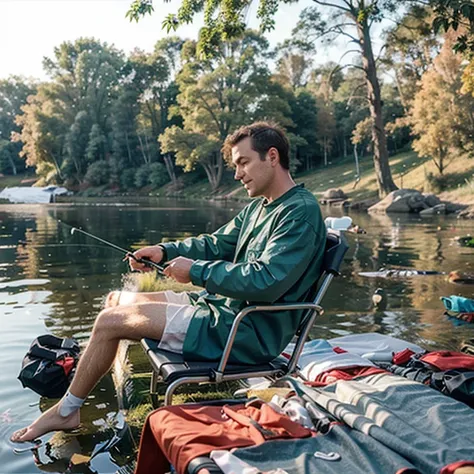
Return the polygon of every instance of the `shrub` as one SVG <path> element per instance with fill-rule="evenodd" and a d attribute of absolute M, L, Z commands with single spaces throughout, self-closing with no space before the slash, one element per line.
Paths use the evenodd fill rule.
<path fill-rule="evenodd" d="M 94 186 L 98 186 L 103 185 L 108 183 L 109 181 L 111 170 L 109 164 L 104 160 L 99 160 L 89 165 L 85 177 L 85 181 Z"/>
<path fill-rule="evenodd" d="M 150 184 L 150 165 L 144 165 L 140 167 L 135 171 L 135 178 L 134 183 L 137 188 L 141 188 Z"/>
<path fill-rule="evenodd" d="M 166 170 L 166 166 L 161 163 L 154 163 L 150 165 L 150 169 L 149 180 L 151 184 L 155 187 L 160 187 L 164 185 L 169 181 L 169 177 Z"/>
<path fill-rule="evenodd" d="M 130 168 L 129 168 L 123 170 L 120 176 L 120 185 L 122 189 L 127 190 L 131 189 L 135 187 L 135 170 Z"/>

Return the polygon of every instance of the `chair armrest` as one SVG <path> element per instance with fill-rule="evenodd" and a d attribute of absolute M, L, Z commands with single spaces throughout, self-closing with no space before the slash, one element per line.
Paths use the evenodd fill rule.
<path fill-rule="evenodd" d="M 216 373 L 216 381 L 219 382 L 222 377 L 237 333 L 238 327 L 243 318 L 249 314 L 255 312 L 273 312 L 285 310 L 289 311 L 296 310 L 312 310 L 321 313 L 323 308 L 319 305 L 314 303 L 282 303 L 284 304 L 272 305 L 258 305 L 246 307 L 236 315 L 226 342 Z"/>

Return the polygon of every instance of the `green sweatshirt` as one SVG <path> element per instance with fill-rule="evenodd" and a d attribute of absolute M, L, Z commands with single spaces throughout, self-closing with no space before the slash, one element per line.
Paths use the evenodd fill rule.
<path fill-rule="evenodd" d="M 299 184 L 271 203 L 263 199 L 256 199 L 243 209 L 235 218 L 212 234 L 170 243 L 161 244 L 166 250 L 168 261 L 178 256 L 183 256 L 194 260 L 190 273 L 192 283 L 205 288 L 205 292 L 191 294 L 195 310 L 184 342 L 183 353 L 186 360 L 219 360 L 236 314 L 247 305 L 297 302 L 306 301 L 320 274 L 326 239 L 326 230 L 317 200 Z M 304 314 L 301 310 L 249 314 L 242 320 L 230 357 L 231 363 L 252 364 L 269 361 L 276 357 L 292 339 Z"/>

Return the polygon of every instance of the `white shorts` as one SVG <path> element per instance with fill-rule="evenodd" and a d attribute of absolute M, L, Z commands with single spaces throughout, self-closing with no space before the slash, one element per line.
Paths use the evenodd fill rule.
<path fill-rule="evenodd" d="M 190 298 L 186 292 L 177 293 L 171 290 L 165 290 L 165 295 L 169 304 L 167 305 L 165 329 L 157 348 L 181 354 L 183 353 L 183 346 L 186 334 L 193 315 L 195 310 L 194 306 L 190 305 Z"/>

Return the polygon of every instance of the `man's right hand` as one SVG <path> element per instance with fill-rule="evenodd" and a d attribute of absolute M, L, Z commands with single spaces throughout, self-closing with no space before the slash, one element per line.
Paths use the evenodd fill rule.
<path fill-rule="evenodd" d="M 140 249 L 133 253 L 134 257 L 137 259 L 146 258 L 151 260 L 156 263 L 160 263 L 163 258 L 163 249 L 157 245 L 155 246 L 150 246 Z M 153 268 L 138 262 L 130 256 L 128 258 L 131 270 L 136 270 L 144 272 L 148 272 L 153 270 Z"/>

